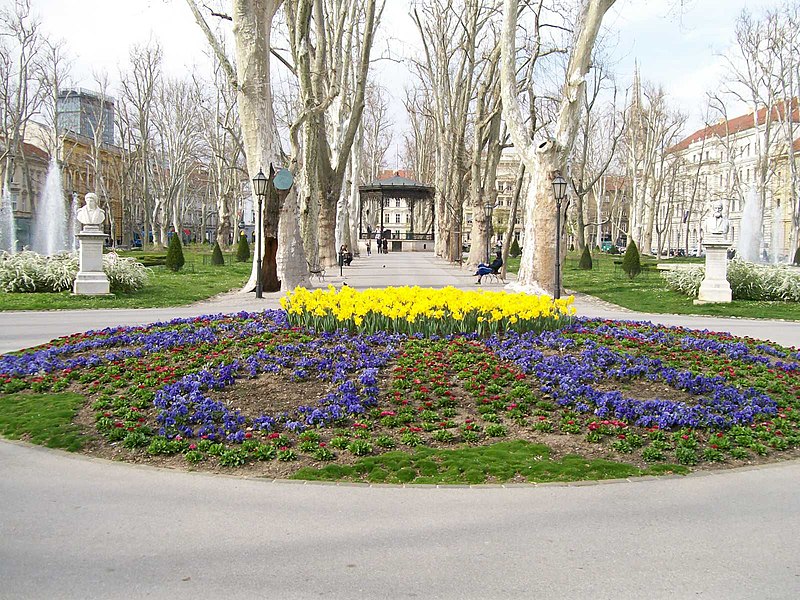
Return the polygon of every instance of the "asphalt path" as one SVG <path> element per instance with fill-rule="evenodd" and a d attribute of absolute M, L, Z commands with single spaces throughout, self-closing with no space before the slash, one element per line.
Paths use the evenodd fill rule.
<path fill-rule="evenodd" d="M 576 485 L 449 487 L 411 487 L 303 484 L 180 472 L 114 463 L 0 440 L 0 598 L 172 598 L 176 596 L 284 598 L 723 598 L 794 599 L 800 595 L 800 462 L 792 461 L 755 469 L 739 469 L 699 475 Z M 76 331 L 210 313 L 277 307 L 279 298 L 272 294 L 262 301 L 233 294 L 181 309 L 0 313 L 0 349 L 13 351 Z M 475 281 L 466 270 L 440 264 L 428 255 L 372 255 L 322 284 L 357 286 L 415 283 L 471 288 Z M 800 334 L 797 323 L 642 315 L 579 297 L 577 304 L 582 314 L 639 319 L 732 332 L 797 345 Z"/>

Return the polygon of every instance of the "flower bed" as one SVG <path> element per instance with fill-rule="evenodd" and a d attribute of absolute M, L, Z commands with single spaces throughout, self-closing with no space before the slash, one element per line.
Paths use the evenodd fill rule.
<path fill-rule="evenodd" d="M 507 312 L 493 319 L 501 333 L 478 327 L 481 334 L 439 335 L 443 329 L 462 327 L 471 309 L 505 301 L 478 293 L 443 308 L 428 296 L 414 309 L 434 334 L 338 331 L 316 333 L 298 323 L 309 315 L 292 311 L 309 299 L 297 293 L 289 298 L 289 311 L 199 317 L 130 328 L 117 328 L 66 337 L 44 346 L 0 357 L 0 404 L 11 395 L 66 391 L 86 396 L 86 407 L 77 417 L 92 425 L 86 433 L 100 438 L 91 451 L 133 460 L 180 461 L 201 468 L 239 468 L 266 475 L 381 481 L 467 481 L 540 479 L 544 452 L 559 457 L 577 452 L 588 458 L 623 460 L 642 472 L 658 464 L 735 465 L 783 455 L 792 457 L 800 442 L 800 352 L 773 344 L 721 334 L 630 322 L 578 319 L 564 324 L 564 314 L 544 316 L 553 321 L 517 332 Z M 314 324 L 378 327 L 377 304 L 368 302 L 348 316 L 341 297 L 367 298 L 346 292 L 322 297 L 340 308 L 314 316 Z M 480 470 L 474 452 L 494 449 L 514 454 L 513 467 Z M 442 325 L 446 312 L 462 323 Z M 532 460 L 524 473 L 518 466 Z"/>

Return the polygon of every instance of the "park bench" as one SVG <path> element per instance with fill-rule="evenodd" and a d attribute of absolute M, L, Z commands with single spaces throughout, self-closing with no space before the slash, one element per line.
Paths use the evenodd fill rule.
<path fill-rule="evenodd" d="M 483 279 L 486 279 L 488 283 L 505 284 L 506 282 L 504 278 L 501 270 L 493 270 L 492 272 L 483 276 Z"/>
<path fill-rule="evenodd" d="M 311 279 L 316 276 L 319 281 L 323 281 L 325 277 L 325 272 L 326 272 L 325 268 L 320 265 L 313 265 L 307 261 L 308 268 L 310 280 Z"/>

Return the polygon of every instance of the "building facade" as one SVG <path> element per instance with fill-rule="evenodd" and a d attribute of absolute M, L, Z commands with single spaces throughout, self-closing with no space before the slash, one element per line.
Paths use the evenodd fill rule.
<path fill-rule="evenodd" d="M 659 207 L 659 217 L 666 225 L 665 239 L 669 249 L 683 249 L 690 254 L 701 254 L 704 233 L 703 224 L 711 200 L 723 201 L 730 224 L 730 238 L 733 248 L 746 247 L 748 239 L 756 239 L 758 259 L 779 262 L 793 255 L 792 215 L 797 199 L 792 197 L 789 155 L 798 156 L 798 139 L 788 145 L 784 127 L 787 121 L 782 104 L 771 111 L 771 122 L 767 123 L 766 109 L 723 120 L 694 132 L 669 149 L 674 175 L 669 201 Z M 791 109 L 791 122 L 799 121 L 795 101 Z M 764 191 L 762 208 L 760 189 L 763 185 Z"/>

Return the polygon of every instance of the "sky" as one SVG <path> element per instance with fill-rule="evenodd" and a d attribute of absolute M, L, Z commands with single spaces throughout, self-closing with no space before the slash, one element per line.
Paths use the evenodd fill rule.
<path fill-rule="evenodd" d="M 736 19 L 744 7 L 756 14 L 776 4 L 776 0 L 618 0 L 603 22 L 620 84 L 629 86 L 636 61 L 643 79 L 662 84 L 674 102 L 689 115 L 688 127 L 692 130 L 701 127 L 705 93 L 717 89 L 724 72 L 724 56 L 731 51 Z M 75 85 L 93 89 L 93 72 L 106 71 L 113 82 L 126 63 L 129 49 L 134 44 L 146 44 L 150 38 L 157 39 L 164 48 L 164 70 L 175 75 L 196 69 L 203 70 L 207 64 L 207 43 L 196 24 L 184 0 L 32 0 L 33 8 L 40 16 L 45 31 L 55 39 L 63 39 L 72 60 L 72 75 Z M 373 57 L 388 52 L 394 57 L 408 57 L 418 53 L 417 32 L 408 14 L 410 2 L 406 0 L 387 0 L 383 21 L 385 29 L 378 38 Z M 399 141 L 405 121 L 402 101 L 409 76 L 406 64 L 380 59 L 374 63 L 374 72 L 393 98 L 392 109 L 395 125 L 395 142 Z M 0 0 L 0 5 L 9 5 L 14 0 Z M 388 159 L 391 167 L 395 161 L 393 155 Z"/>

